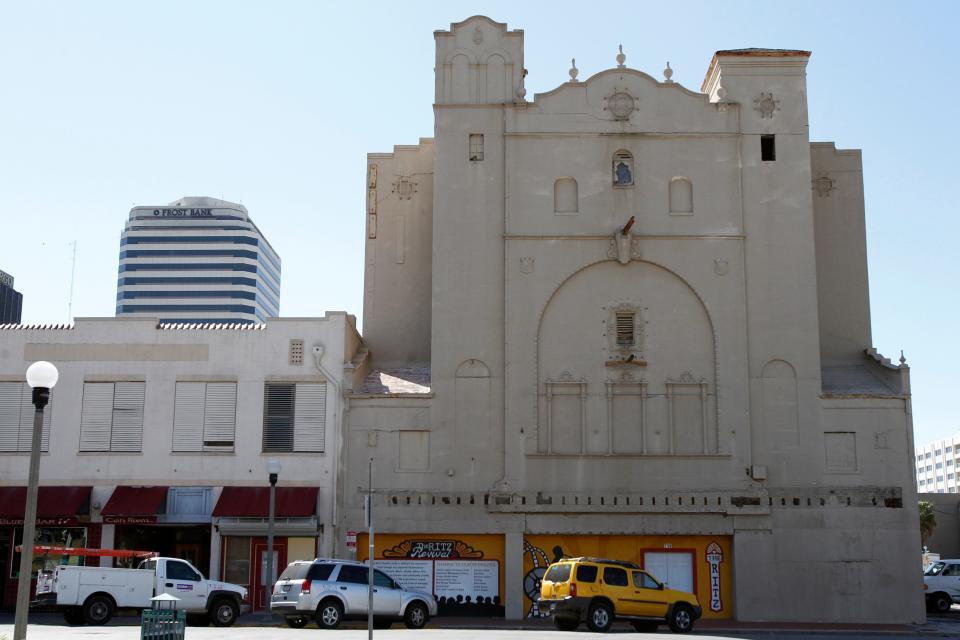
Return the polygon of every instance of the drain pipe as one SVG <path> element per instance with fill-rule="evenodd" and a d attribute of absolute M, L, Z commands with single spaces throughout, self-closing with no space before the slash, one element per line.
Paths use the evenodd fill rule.
<path fill-rule="evenodd" d="M 336 398 L 335 402 L 334 425 L 340 425 L 342 412 L 341 407 L 342 400 L 341 385 L 336 377 L 332 376 L 321 363 L 325 352 L 324 344 L 317 342 L 312 346 L 312 353 L 316 369 L 326 378 L 326 382 L 333 385 Z M 331 533 L 333 537 L 331 548 L 335 556 L 336 535 L 339 529 L 338 524 L 338 476 L 340 463 L 339 456 L 339 451 L 335 451 L 331 458 L 336 466 L 332 475 L 332 512 Z M 337 448 L 343 448 L 343 428 L 338 431 L 338 439 Z M 319 548 L 316 555 L 321 556 Z"/>

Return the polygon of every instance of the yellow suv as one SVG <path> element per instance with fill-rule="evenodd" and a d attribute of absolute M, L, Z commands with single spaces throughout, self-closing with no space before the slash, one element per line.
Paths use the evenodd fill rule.
<path fill-rule="evenodd" d="M 631 562 L 588 557 L 566 558 L 550 565 L 541 581 L 541 596 L 539 602 L 541 609 L 548 608 L 553 617 L 555 626 L 561 630 L 574 631 L 583 620 L 592 632 L 606 632 L 615 619 L 629 620 L 637 631 L 654 632 L 660 624 L 667 623 L 673 632 L 686 633 L 692 630 L 694 623 L 702 614 L 702 608 L 694 594 L 667 588 L 654 577 Z"/>

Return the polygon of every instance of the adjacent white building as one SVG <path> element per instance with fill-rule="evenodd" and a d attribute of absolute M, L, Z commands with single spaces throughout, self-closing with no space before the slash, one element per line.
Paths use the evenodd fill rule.
<path fill-rule="evenodd" d="M 949 437 L 916 447 L 916 475 L 919 493 L 958 493 L 959 482 L 958 477 L 960 462 L 960 432 Z"/>
<path fill-rule="evenodd" d="M 336 510 L 337 462 L 341 445 L 343 375 L 361 343 L 351 315 L 331 311 L 321 318 L 275 318 L 263 324 L 168 325 L 149 318 L 78 318 L 75 325 L 52 327 L 0 324 L 0 594 L 6 609 L 15 599 L 23 509 L 34 413 L 24 376 L 28 364 L 38 360 L 53 361 L 61 373 L 45 413 L 40 478 L 37 542 L 64 546 L 147 550 L 188 559 L 215 578 L 249 586 L 255 608 L 262 608 L 263 557 L 266 546 L 269 484 L 265 464 L 271 457 L 281 462 L 276 505 L 277 563 L 281 571 L 286 561 L 332 554 Z M 54 561 L 83 562 L 76 556 L 57 557 Z"/>
<path fill-rule="evenodd" d="M 116 308 L 116 316 L 155 317 L 166 323 L 213 323 L 228 322 L 257 323 L 279 315 L 281 276 L 281 259 L 254 223 L 243 205 L 207 197 L 185 197 L 166 205 L 133 207 L 121 238 Z"/>

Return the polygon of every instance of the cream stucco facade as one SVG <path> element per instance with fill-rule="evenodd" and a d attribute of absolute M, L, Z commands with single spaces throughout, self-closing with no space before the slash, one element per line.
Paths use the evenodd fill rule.
<path fill-rule="evenodd" d="M 8 491 L 26 485 L 33 415 L 24 379 L 27 366 L 38 359 L 56 363 L 60 380 L 51 393 L 40 466 L 40 540 L 63 545 L 146 550 L 187 558 L 213 578 L 248 585 L 255 609 L 263 606 L 259 557 L 263 554 L 268 527 L 266 460 L 275 459 L 281 462 L 274 529 L 279 547 L 279 570 L 289 560 L 333 554 L 337 515 L 337 463 L 340 455 L 344 378 L 354 375 L 350 363 L 362 345 L 353 317 L 337 311 L 318 318 L 271 318 L 264 324 L 159 324 L 155 318 L 78 318 L 73 326 L 0 325 L 0 590 L 1 606 L 11 606 L 15 591 L 14 544 L 22 517 Z M 83 490 L 83 498 L 66 511 L 55 495 L 70 487 Z"/>
<path fill-rule="evenodd" d="M 641 562 L 649 543 L 671 551 L 673 540 L 721 540 L 731 581 L 716 614 L 746 620 L 792 620 L 876 623 L 922 621 L 908 366 L 887 361 L 871 347 L 861 152 L 809 140 L 805 75 L 809 51 L 748 49 L 716 52 L 699 92 L 631 68 L 624 61 L 584 80 L 571 68 L 571 80 L 544 94 L 525 95 L 523 32 L 478 15 L 436 33 L 435 129 L 433 138 L 368 156 L 364 339 L 371 356 L 357 365 L 353 393 L 348 395 L 342 473 L 342 529 L 361 529 L 368 460 L 373 460 L 378 530 L 413 540 L 492 535 L 503 539 L 501 599 L 510 618 L 538 613 L 524 595 L 537 577 L 536 536 L 566 536 L 575 549 L 585 535 L 600 543 L 634 535 Z M 694 563 L 706 561 L 697 541 Z"/>

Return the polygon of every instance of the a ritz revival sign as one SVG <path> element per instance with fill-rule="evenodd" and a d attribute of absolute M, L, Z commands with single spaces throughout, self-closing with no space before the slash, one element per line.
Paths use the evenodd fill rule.
<path fill-rule="evenodd" d="M 163 208 L 153 210 L 153 215 L 157 217 L 213 217 L 213 208 Z"/>

